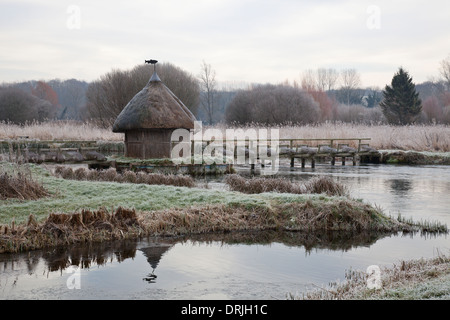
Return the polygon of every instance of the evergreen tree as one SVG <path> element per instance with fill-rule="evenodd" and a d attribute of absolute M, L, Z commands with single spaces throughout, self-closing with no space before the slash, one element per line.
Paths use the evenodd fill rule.
<path fill-rule="evenodd" d="M 407 72 L 400 67 L 398 72 L 394 76 L 391 83 L 391 87 L 387 85 L 383 91 L 384 100 L 380 104 L 384 115 L 390 124 L 398 124 L 403 125 L 413 123 L 421 112 L 422 108 L 421 101 L 419 97 L 419 93 L 416 92 L 415 85 L 412 81 L 412 79 Z"/>

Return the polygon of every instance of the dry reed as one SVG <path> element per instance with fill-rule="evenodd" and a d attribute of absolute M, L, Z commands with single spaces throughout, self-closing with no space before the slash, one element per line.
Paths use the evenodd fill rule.
<path fill-rule="evenodd" d="M 102 208 L 96 211 L 86 210 L 69 214 L 63 213 L 50 213 L 44 222 L 38 223 L 32 214 L 29 216 L 28 223 L 18 226 L 0 226 L 0 252 L 16 252 L 24 250 L 29 250 L 41 248 L 49 246 L 64 245 L 81 242 L 112 240 L 117 239 L 123 239 L 129 237 L 138 237 L 142 232 L 138 216 L 135 210 L 122 208 L 120 206 L 115 212 L 109 213 L 106 209 Z"/>
<path fill-rule="evenodd" d="M 398 149 L 402 150 L 450 152 L 450 126 L 438 124 L 434 125 L 417 125 L 397 126 L 381 124 L 375 124 L 371 125 L 333 122 L 335 123 L 328 122 L 310 125 L 291 125 L 273 126 L 272 128 L 279 130 L 279 139 L 333 139 L 370 138 L 369 145 L 378 150 Z M 238 127 L 244 130 L 249 129 L 255 129 L 257 133 L 259 129 L 267 129 L 267 126 L 256 124 L 250 124 L 243 127 Z M 213 128 L 222 130 L 225 136 L 225 129 L 234 129 L 230 126 L 220 125 L 215 125 Z M 354 141 L 348 141 L 349 147 L 357 147 Z M 204 127 L 205 130 L 210 127 Z"/>
<path fill-rule="evenodd" d="M 63 121 L 57 121 L 39 122 L 35 121 L 20 125 L 14 124 L 10 122 L 0 122 L 0 139 L 17 139 L 21 137 L 29 137 L 30 139 L 49 140 L 73 140 L 114 141 L 123 141 L 123 134 L 119 133 L 113 133 L 110 128 L 102 128 L 94 122 L 87 121 L 85 122 L 70 120 Z"/>
<path fill-rule="evenodd" d="M 379 150 L 394 149 L 420 151 L 429 151 L 450 152 L 450 126 L 438 124 L 434 125 L 421 125 L 395 126 L 383 124 L 374 124 L 368 125 L 362 124 L 335 122 L 327 122 L 311 125 L 285 125 L 272 127 L 279 130 L 279 137 L 283 139 L 295 138 L 308 139 L 353 138 L 371 138 L 370 145 Z M 110 128 L 101 128 L 94 123 L 88 122 L 66 121 L 54 121 L 41 123 L 34 122 L 23 125 L 17 125 L 0 121 L 0 139 L 15 139 L 26 136 L 31 139 L 50 140 L 84 140 L 107 141 L 123 141 L 123 134 L 113 133 Z M 219 124 L 212 127 L 222 130 L 225 138 L 225 130 L 236 128 L 230 125 Z M 249 124 L 241 129 L 259 129 L 268 127 L 258 124 Z M 205 130 L 211 127 L 204 126 Z"/>
<path fill-rule="evenodd" d="M 195 187 L 195 181 L 192 177 L 185 175 L 164 174 L 140 172 L 135 173 L 134 171 L 127 170 L 122 173 L 118 173 L 115 168 L 109 168 L 105 170 L 98 171 L 98 170 L 83 168 L 72 169 L 71 167 L 57 166 L 54 171 L 54 175 L 66 179 L 113 182 L 126 183 L 131 183 L 155 185 L 167 185 L 191 187 Z"/>
<path fill-rule="evenodd" d="M 293 183 L 284 178 L 255 177 L 248 179 L 245 178 L 236 174 L 226 176 L 225 183 L 229 186 L 231 190 L 251 194 L 267 192 L 302 194 L 313 193 L 319 194 L 324 193 L 330 196 L 343 196 L 348 195 L 348 191 L 345 186 L 335 181 L 330 177 L 325 176 L 315 177 L 304 184 Z"/>
<path fill-rule="evenodd" d="M 23 168 L 12 169 L 12 172 L 6 171 L 2 168 L 0 172 L 0 200 L 10 199 L 13 198 L 23 200 L 35 200 L 44 197 L 49 196 L 49 193 L 40 182 L 36 181 L 33 177 L 29 169 Z"/>

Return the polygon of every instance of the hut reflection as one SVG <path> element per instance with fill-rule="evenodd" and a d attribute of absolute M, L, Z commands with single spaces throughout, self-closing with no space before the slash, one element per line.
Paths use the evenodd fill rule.
<path fill-rule="evenodd" d="M 253 231 L 232 232 L 224 234 L 208 234 L 194 235 L 169 239 L 165 238 L 163 243 L 156 239 L 144 243 L 140 241 L 120 241 L 112 243 L 88 244 L 80 245 L 69 248 L 57 248 L 31 252 L 26 254 L 0 255 L 0 273 L 9 272 L 20 269 L 20 265 L 25 264 L 25 269 L 28 274 L 36 273 L 36 268 L 40 263 L 44 264 L 48 272 L 63 271 L 72 265 L 84 269 L 88 269 L 94 266 L 104 266 L 109 263 L 122 262 L 130 258 L 134 259 L 140 250 L 152 269 L 143 279 L 149 283 L 155 283 L 157 276 L 155 272 L 162 259 L 172 247 L 179 243 L 190 241 L 208 243 L 219 242 L 223 244 L 246 244 L 244 245 L 281 243 L 287 246 L 298 247 L 303 246 L 309 255 L 314 250 L 322 250 L 345 251 L 362 246 L 369 247 L 381 238 L 392 235 L 392 232 L 345 232 L 341 231 L 331 232 L 289 232 L 272 230 L 272 231 Z"/>
<path fill-rule="evenodd" d="M 149 247 L 139 249 L 147 259 L 152 268 L 152 272 L 142 279 L 150 283 L 154 283 L 157 277 L 154 273 L 154 272 L 160 261 L 162 257 L 173 245 L 165 244 L 156 244 Z"/>
<path fill-rule="evenodd" d="M 410 192 L 413 187 L 412 183 L 410 180 L 404 179 L 391 179 L 386 181 L 390 188 L 391 193 L 398 196 L 405 196 Z"/>

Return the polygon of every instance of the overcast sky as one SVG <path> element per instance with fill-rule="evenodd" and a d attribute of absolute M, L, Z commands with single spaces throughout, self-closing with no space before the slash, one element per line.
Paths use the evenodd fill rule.
<path fill-rule="evenodd" d="M 321 0 L 317 1 L 281 0 L 216 0 L 86 1 L 58 1 L 50 0 L 16 1 L 0 0 L 0 83 L 32 80 L 71 79 L 92 81 L 115 68 L 129 69 L 151 58 L 164 62 L 169 62 L 195 75 L 199 73 L 202 61 L 209 63 L 215 69 L 219 82 L 278 83 L 287 79 L 299 81 L 303 71 L 322 67 L 335 69 L 354 68 L 361 74 L 362 86 L 383 86 L 391 81 L 393 75 L 401 65 L 410 73 L 417 84 L 439 75 L 439 63 L 450 54 L 450 0 L 358 1 L 354 0 L 342 1 Z"/>

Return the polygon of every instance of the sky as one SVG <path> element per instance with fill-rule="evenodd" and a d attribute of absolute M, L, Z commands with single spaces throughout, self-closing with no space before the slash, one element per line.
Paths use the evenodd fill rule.
<path fill-rule="evenodd" d="M 0 0 L 0 83 L 34 80 L 69 79 L 92 81 L 115 69 L 127 70 L 144 63 L 144 59 L 155 59 L 161 62 L 169 62 L 196 76 L 200 73 L 203 60 L 215 70 L 217 81 L 224 83 L 274 83 L 300 81 L 302 75 L 307 69 L 328 68 L 339 70 L 350 68 L 359 71 L 362 87 L 383 87 L 388 84 L 399 67 L 405 68 L 417 84 L 439 76 L 439 65 L 450 53 L 450 0 L 400 0 L 392 1 L 320 0 L 314 1 L 292 0 L 196 0 L 107 1 Z"/>

